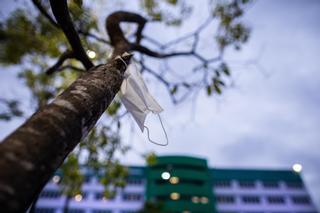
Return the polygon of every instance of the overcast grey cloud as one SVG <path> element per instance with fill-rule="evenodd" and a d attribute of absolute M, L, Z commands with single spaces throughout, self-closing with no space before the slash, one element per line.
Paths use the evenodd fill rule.
<path fill-rule="evenodd" d="M 132 144 L 134 149 L 123 162 L 129 164 L 143 164 L 143 160 L 137 153 L 141 153 L 147 150 L 154 150 L 159 154 L 183 154 L 199 156 L 207 158 L 211 166 L 220 167 L 270 168 L 290 168 L 294 163 L 298 162 L 302 164 L 304 169 L 302 174 L 316 204 L 320 207 L 320 107 L 320 59 L 320 24 L 320 1 L 314 0 L 282 0 L 264 1 L 260 0 L 255 3 L 246 14 L 246 21 L 252 29 L 251 39 L 241 52 L 228 51 L 226 57 L 232 68 L 234 79 L 234 85 L 226 91 L 222 97 L 208 97 L 200 93 L 196 103 L 190 102 L 173 107 L 164 90 L 150 85 L 150 89 L 166 111 L 162 114 L 171 143 L 166 147 L 157 147 L 147 142 L 146 135 L 140 134 L 137 127 L 135 133 L 131 133 L 131 125 L 123 127 L 123 140 L 127 143 Z M 146 31 L 156 37 L 161 32 L 161 39 L 165 40 L 173 35 L 183 34 L 206 18 L 205 10 L 199 2 L 194 0 L 196 17 L 179 29 L 163 29 L 156 25 L 147 26 Z M 9 81 L 14 81 L 14 77 L 11 73 L 0 79 L 1 87 L 6 86 L 0 93 L 1 97 L 11 95 L 17 97 L 19 92 L 7 88 Z M 150 118 L 149 125 L 154 138 L 160 141 L 164 139 L 162 131 L 156 118 Z M 7 123 L 0 123 L 0 137 L 3 137 L 15 128 L 20 122 Z M 188 69 L 188 63 L 174 64 L 181 70 Z M 206 42 L 202 46 L 204 51 L 212 51 L 205 48 Z M 204 37 L 205 41 L 210 42 L 212 38 Z M 148 83 L 154 81 L 147 76 Z M 132 120 L 128 116 L 127 121 Z"/>
<path fill-rule="evenodd" d="M 167 148 L 150 146 L 141 134 L 137 133 L 135 137 L 134 147 L 138 150 L 152 149 L 161 154 L 189 154 L 208 158 L 210 165 L 220 167 L 270 168 L 274 169 L 281 168 L 291 169 L 292 164 L 299 162 L 304 166 L 303 176 L 316 204 L 320 207 L 320 158 L 319 154 L 320 140 L 320 110 L 319 106 L 320 100 L 320 63 L 319 59 L 320 51 L 320 30 L 318 20 L 320 20 L 320 1 L 281 1 L 259 1 L 246 13 L 246 20 L 252 28 L 252 36 L 250 41 L 240 53 L 228 52 L 227 58 L 233 68 L 235 85 L 231 88 L 221 97 L 215 97 L 208 99 L 202 93 L 198 99 L 195 110 L 192 103 L 172 108 L 166 99 L 161 99 L 165 110 L 163 114 L 168 129 L 171 143 Z M 159 140 L 163 139 L 163 135 L 157 121 L 149 123 Z M 136 162 L 143 162 L 132 154 L 129 162 L 136 158 Z M 132 144 L 132 134 L 130 138 L 124 137 Z M 159 90 L 154 90 L 154 94 L 159 94 Z M 179 68 L 188 69 L 180 64 Z M 206 15 L 200 15 L 199 20 Z M 193 24 L 186 27 L 192 28 Z M 198 10 L 203 11 L 203 7 Z"/>

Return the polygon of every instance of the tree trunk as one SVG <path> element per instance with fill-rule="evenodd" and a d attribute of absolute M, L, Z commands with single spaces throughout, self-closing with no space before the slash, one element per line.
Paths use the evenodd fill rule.
<path fill-rule="evenodd" d="M 20 127 L 0 143 L 0 204 L 2 212 L 25 212 L 37 195 L 52 176 L 56 170 L 63 162 L 66 157 L 80 141 L 88 133 L 111 102 L 116 94 L 119 90 L 123 79 L 123 74 L 126 68 L 123 62 L 119 59 L 115 59 L 104 65 L 95 66 L 77 80 L 51 103 L 39 110 Z M 123 53 L 122 57 L 128 65 L 132 55 Z"/>
<path fill-rule="evenodd" d="M 35 213 L 37 203 L 39 199 L 39 195 L 41 194 L 37 194 L 34 201 L 33 201 L 29 210 L 28 213 Z"/>

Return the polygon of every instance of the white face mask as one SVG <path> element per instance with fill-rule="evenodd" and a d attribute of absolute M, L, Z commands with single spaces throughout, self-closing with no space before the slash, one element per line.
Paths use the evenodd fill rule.
<path fill-rule="evenodd" d="M 168 144 L 168 140 L 167 135 L 160 117 L 159 113 L 163 111 L 161 107 L 157 102 L 151 95 L 148 90 L 144 81 L 140 73 L 136 68 L 135 65 L 130 64 L 127 68 L 124 74 L 125 78 L 121 86 L 120 93 L 120 97 L 121 101 L 124 105 L 127 110 L 131 114 L 143 133 L 145 127 L 147 129 L 148 137 L 149 141 L 158 145 L 164 145 L 164 146 Z M 146 117 L 151 112 L 158 115 L 159 119 L 165 135 L 167 142 L 166 144 L 160 144 L 155 142 L 150 139 L 149 134 L 149 129 L 144 125 Z M 122 60 L 126 64 L 126 63 Z"/>

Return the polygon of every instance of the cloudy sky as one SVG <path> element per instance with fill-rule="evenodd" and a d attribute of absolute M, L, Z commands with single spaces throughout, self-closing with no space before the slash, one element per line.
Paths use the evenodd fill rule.
<path fill-rule="evenodd" d="M 320 59 L 320 29 L 319 25 L 320 15 L 320 1 L 314 1 L 282 0 L 280 1 L 259 1 L 246 13 L 246 21 L 252 29 L 252 36 L 249 42 L 240 53 L 228 53 L 227 57 L 234 73 L 235 86 L 227 90 L 222 97 L 212 97 L 208 98 L 203 94 L 199 97 L 197 102 L 173 106 L 164 98 L 159 100 L 165 110 L 163 116 L 169 136 L 170 142 L 169 147 L 157 147 L 146 140 L 146 136 L 139 133 L 134 134 L 135 141 L 130 133 L 125 134 L 124 139 L 134 144 L 135 149 L 142 153 L 145 149 L 154 150 L 159 154 L 185 154 L 199 156 L 207 158 L 211 166 L 218 167 L 289 169 L 295 163 L 301 163 L 303 167 L 303 178 L 316 203 L 320 207 L 320 107 Z M 159 123 L 155 118 L 149 124 L 158 141 L 165 141 Z M 137 154 L 131 153 L 125 162 L 133 162 L 144 163 Z M 186 28 L 192 28 L 201 18 L 205 18 L 202 12 L 203 8 L 195 11 L 199 19 L 192 22 Z M 158 97 L 159 90 L 154 89 L 153 94 Z M 150 27 L 146 29 L 151 33 L 155 30 Z M 183 71 L 183 65 L 176 65 Z"/>
<path fill-rule="evenodd" d="M 123 129 L 123 137 L 124 141 L 133 145 L 134 151 L 129 154 L 123 162 L 133 164 L 143 164 L 143 159 L 136 153 L 142 153 L 148 150 L 153 150 L 160 154 L 184 154 L 198 156 L 207 158 L 210 166 L 219 167 L 290 169 L 295 162 L 303 164 L 303 177 L 310 192 L 316 204 L 320 207 L 320 107 L 320 59 L 320 29 L 319 25 L 320 15 L 320 1 L 314 0 L 275 0 L 271 1 L 258 1 L 248 11 L 245 18 L 252 31 L 250 42 L 244 47 L 242 51 L 235 54 L 231 52 L 226 57 L 232 68 L 235 85 L 227 90 L 222 97 L 213 97 L 207 98 L 204 94 L 200 94 L 196 102 L 189 102 L 174 107 L 161 90 L 152 86 L 150 89 L 160 102 L 165 111 L 162 115 L 169 136 L 170 144 L 166 147 L 159 147 L 151 144 L 146 140 L 146 136 L 137 132 L 131 134 L 130 125 Z M 18 89 L 9 86 L 16 79 L 13 73 L 6 72 L 1 74 L 0 84 L 1 86 L 0 97 L 7 97 L 23 95 L 29 95 Z M 195 26 L 206 17 L 200 3 L 195 8 L 196 18 L 180 29 L 170 32 L 163 36 L 164 40 L 174 34 L 182 34 Z M 148 122 L 154 138 L 158 141 L 164 140 L 159 124 L 155 118 L 151 118 Z M 0 138 L 4 137 L 22 121 L 7 123 L 0 123 Z M 158 36 L 156 27 L 148 26 L 145 31 L 151 35 Z M 178 69 L 184 70 L 185 64 L 177 64 Z"/>

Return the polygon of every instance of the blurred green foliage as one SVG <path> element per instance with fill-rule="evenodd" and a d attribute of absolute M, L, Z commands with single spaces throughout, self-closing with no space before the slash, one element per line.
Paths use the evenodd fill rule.
<path fill-rule="evenodd" d="M 20 7 L 4 19 L 0 20 L 0 62 L 2 66 L 18 65 L 21 70 L 19 76 L 31 92 L 34 103 L 34 111 L 44 106 L 55 97 L 67 88 L 81 73 L 82 66 L 77 60 L 73 59 L 68 60 L 64 63 L 65 67 L 52 75 L 48 75 L 44 72 L 54 64 L 62 53 L 71 49 L 61 30 L 54 26 L 40 13 L 35 8 L 31 12 L 28 7 L 22 8 Z M 89 170 L 91 175 L 96 175 L 105 187 L 104 198 L 110 198 L 114 196 L 118 188 L 123 188 L 128 174 L 128 169 L 119 163 L 119 157 L 126 153 L 131 148 L 121 143 L 119 133 L 123 109 L 119 100 L 115 99 L 106 111 L 103 121 L 99 123 L 68 157 L 61 168 L 62 179 L 60 183 L 65 194 L 71 197 L 81 193 L 81 187 L 85 179 L 85 169 Z M 215 39 L 222 53 L 229 45 L 239 50 L 242 44 L 248 41 L 250 29 L 243 24 L 239 18 L 243 16 L 246 5 L 252 1 L 248 0 L 234 0 L 210 5 L 214 8 L 212 15 L 218 22 L 219 27 L 215 35 Z M 81 0 L 67 1 L 76 30 L 86 33 L 79 34 L 85 50 L 91 50 L 96 52 L 96 57 L 92 59 L 95 64 L 104 63 L 112 48 L 107 44 L 90 37 L 87 33 L 95 33 L 99 35 L 103 35 L 98 27 L 99 20 L 112 11 L 107 11 L 98 18 L 93 12 L 88 4 L 84 4 Z M 141 13 L 151 20 L 175 27 L 179 27 L 192 15 L 192 7 L 184 0 L 139 0 Z M 225 84 L 225 78 L 230 76 L 231 72 L 226 63 L 222 62 L 213 67 L 203 66 L 204 72 L 211 72 L 211 79 L 203 88 L 209 96 L 213 94 L 221 94 Z M 8 121 L 14 117 L 21 117 L 24 113 L 19 108 L 19 102 L 14 100 L 1 100 L 0 99 L 0 120 Z M 156 156 L 153 152 L 143 155 L 148 165 L 156 164 Z M 147 203 L 143 212 L 151 212 L 147 209 L 152 209 L 156 212 L 160 212 L 158 205 Z M 179 85 L 174 85 L 170 90 L 171 95 L 179 94 Z M 41 1 L 46 10 L 50 11 L 48 1 Z M 184 83 L 183 86 L 189 90 L 193 89 L 190 84 Z"/>

